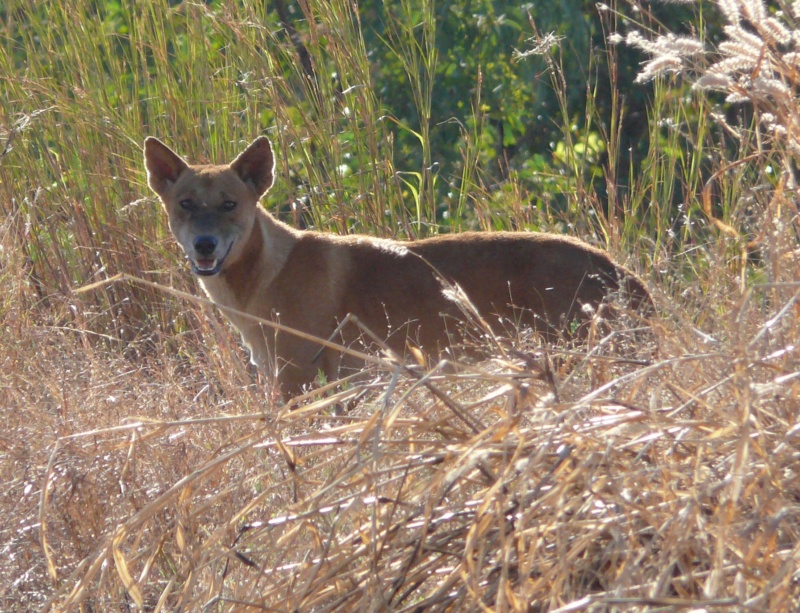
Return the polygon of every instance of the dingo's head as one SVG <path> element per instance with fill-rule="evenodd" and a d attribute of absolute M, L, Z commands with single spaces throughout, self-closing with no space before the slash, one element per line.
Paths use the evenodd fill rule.
<path fill-rule="evenodd" d="M 226 262 L 236 262 L 255 223 L 255 212 L 258 201 L 273 184 L 274 174 L 274 159 L 269 140 L 265 137 L 259 137 L 229 165 L 190 165 L 157 138 L 147 137 L 143 147 L 149 185 L 160 198 L 168 215 L 170 228 L 188 257 L 195 273 L 202 276 L 212 276 L 224 269 Z"/>

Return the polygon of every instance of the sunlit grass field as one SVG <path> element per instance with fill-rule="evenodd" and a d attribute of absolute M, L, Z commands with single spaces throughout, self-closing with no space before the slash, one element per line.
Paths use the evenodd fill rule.
<path fill-rule="evenodd" d="M 761 49 L 722 48 L 723 56 L 743 60 L 731 80 L 693 89 L 671 72 L 651 82 L 650 147 L 637 168 L 619 167 L 620 116 L 600 117 L 590 109 L 582 119 L 564 116 L 563 141 L 554 143 L 539 193 L 511 172 L 501 185 L 491 181 L 481 162 L 480 84 L 476 76 L 474 108 L 461 120 L 462 163 L 436 170 L 430 151 L 437 125 L 425 122 L 435 90 L 434 18 L 426 3 L 399 11 L 389 39 L 414 91 L 421 124 L 408 126 L 391 117 L 377 94 L 357 12 L 344 0 L 304 2 L 302 43 L 316 70 L 311 79 L 293 39 L 260 2 L 181 5 L 10 2 L 0 8 L 0 408 L 4 426 L 0 432 L 0 610 L 294 611 L 794 611 L 800 609 L 800 345 L 796 163 L 798 141 L 794 18 L 734 2 Z M 587 346 L 545 345 L 524 330 L 486 347 L 487 361 L 408 368 L 386 359 L 372 365 L 367 384 L 320 387 L 286 405 L 278 402 L 263 374 L 251 371 L 235 330 L 200 295 L 145 178 L 140 147 L 146 135 L 156 135 L 193 162 L 227 162 L 260 133 L 269 135 L 277 154 L 277 182 L 263 204 L 296 227 L 409 239 L 469 229 L 521 229 L 571 234 L 605 249 L 645 281 L 658 308 L 648 335 L 629 335 L 624 318 L 610 334 L 591 334 Z M 398 131 L 412 132 L 419 145 L 418 166 L 398 166 L 393 145 Z M 723 110 L 731 90 L 751 103 L 738 125 Z M 599 197 L 590 176 L 591 151 L 603 151 L 604 197 Z M 561 84 L 558 46 L 544 45 L 555 90 Z M 708 73 L 708 64 L 696 56 L 681 69 L 690 81 Z M 613 346 L 638 341 L 634 355 L 618 356 Z M 744 45 L 738 31 L 725 30 L 726 41 Z M 76 292 L 124 272 L 127 278 Z"/>

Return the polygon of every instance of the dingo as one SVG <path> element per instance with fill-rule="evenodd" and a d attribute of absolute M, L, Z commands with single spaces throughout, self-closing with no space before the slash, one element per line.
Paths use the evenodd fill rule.
<path fill-rule="evenodd" d="M 190 165 L 156 138 L 148 137 L 143 147 L 149 185 L 162 200 L 173 232 L 211 301 L 327 340 L 350 313 L 402 355 L 410 342 L 433 356 L 448 346 L 455 318 L 463 320 L 461 309 L 445 294 L 440 278 L 460 286 L 485 320 L 500 331 L 504 324 L 528 325 L 550 340 L 566 332 L 576 321 L 585 321 L 610 293 L 621 289 L 634 309 L 650 310 L 652 303 L 646 288 L 636 277 L 614 263 L 607 254 L 573 238 L 543 233 L 472 232 L 405 242 L 361 236 L 342 236 L 294 229 L 271 216 L 258 202 L 274 182 L 274 158 L 269 139 L 260 136 L 229 165 Z M 358 368 L 359 364 L 327 347 L 320 355 L 319 345 L 286 333 L 277 333 L 249 319 L 226 313 L 249 347 L 254 364 L 270 369 L 285 394 L 298 392 L 322 371 L 329 381 L 339 377 L 340 368 Z M 336 338 L 346 345 L 361 337 L 358 327 L 348 323 Z"/>

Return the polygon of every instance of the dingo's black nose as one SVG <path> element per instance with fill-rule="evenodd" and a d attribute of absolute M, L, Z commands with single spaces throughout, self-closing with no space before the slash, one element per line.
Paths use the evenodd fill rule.
<path fill-rule="evenodd" d="M 215 236 L 203 235 L 195 238 L 194 241 L 194 248 L 197 253 L 202 256 L 210 256 L 215 251 L 218 242 Z"/>

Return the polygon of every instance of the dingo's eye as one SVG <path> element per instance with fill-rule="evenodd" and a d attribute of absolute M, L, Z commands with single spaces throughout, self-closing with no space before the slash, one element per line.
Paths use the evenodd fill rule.
<path fill-rule="evenodd" d="M 230 201 L 224 201 L 221 206 L 222 210 L 227 211 L 231 211 L 236 208 L 237 204 L 236 202 Z"/>
<path fill-rule="evenodd" d="M 192 200 L 190 199 L 185 199 L 179 202 L 182 209 L 186 210 L 187 211 L 191 211 L 195 209 L 194 204 Z"/>

